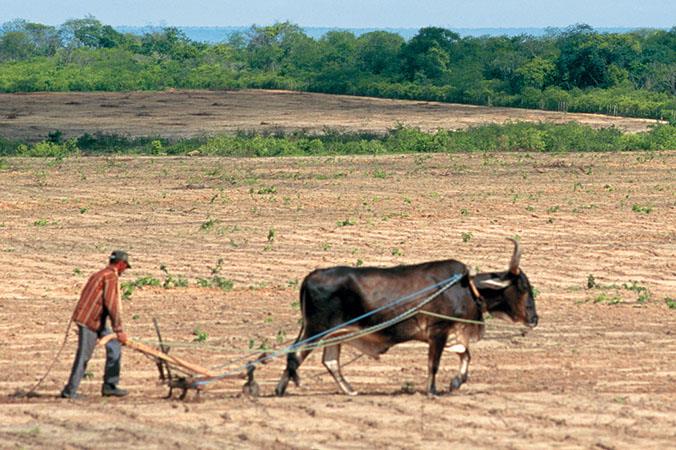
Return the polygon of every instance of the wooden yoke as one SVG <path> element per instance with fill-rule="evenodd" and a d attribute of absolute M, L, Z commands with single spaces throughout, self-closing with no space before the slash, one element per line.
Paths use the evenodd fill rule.
<path fill-rule="evenodd" d="M 153 347 L 140 343 L 128 339 L 124 345 L 130 348 L 145 354 L 162 360 L 176 367 L 192 373 L 208 377 L 216 377 L 217 375 L 207 369 L 195 364 L 186 361 L 174 356 L 171 356 Z M 113 333 L 105 336 L 98 341 L 97 345 L 105 345 L 112 340 L 116 338 L 116 334 Z"/>

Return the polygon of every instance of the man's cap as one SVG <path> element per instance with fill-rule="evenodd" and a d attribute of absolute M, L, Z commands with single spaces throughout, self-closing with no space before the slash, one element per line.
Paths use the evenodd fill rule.
<path fill-rule="evenodd" d="M 126 263 L 129 268 L 131 268 L 128 255 L 125 251 L 121 250 L 114 250 L 111 254 L 109 258 L 110 263 L 115 263 L 121 261 L 127 262 Z"/>

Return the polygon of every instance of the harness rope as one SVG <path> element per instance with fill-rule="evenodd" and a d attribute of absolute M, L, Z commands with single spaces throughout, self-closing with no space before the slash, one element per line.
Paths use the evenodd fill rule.
<path fill-rule="evenodd" d="M 36 396 L 35 392 L 37 389 L 43 382 L 49 374 L 53 368 L 56 362 L 59 358 L 67 342 L 70 329 L 73 321 L 72 317 L 71 317 L 66 328 L 63 341 L 60 348 L 43 376 L 40 379 L 33 387 L 26 392 L 18 392 L 14 395 L 17 397 L 29 397 Z"/>

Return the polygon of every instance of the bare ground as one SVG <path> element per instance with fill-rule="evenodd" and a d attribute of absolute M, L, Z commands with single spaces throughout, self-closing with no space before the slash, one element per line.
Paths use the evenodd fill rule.
<path fill-rule="evenodd" d="M 576 121 L 596 128 L 614 126 L 630 132 L 644 131 L 657 121 L 590 114 L 566 113 L 537 110 L 486 107 L 421 101 L 410 101 L 270 90 L 208 91 L 204 90 L 180 91 L 171 90 L 163 92 L 143 92 L 111 93 L 107 92 L 0 94 L 0 137 L 33 141 L 44 140 L 49 132 L 59 129 L 67 138 L 97 132 L 130 136 L 160 136 L 173 138 L 209 134 L 234 132 L 243 130 L 321 133 L 327 129 L 342 131 L 381 133 L 400 124 L 428 130 L 445 129 L 460 129 L 479 124 L 512 121 L 563 123 Z"/>
<path fill-rule="evenodd" d="M 78 158 L 57 162 L 12 158 L 0 173 L 0 287 L 0 447 L 275 448 L 672 448 L 676 439 L 676 311 L 666 305 L 676 291 L 676 208 L 675 185 L 676 152 L 648 153 L 546 155 L 534 154 L 482 154 L 369 157 L 258 159 L 172 158 Z M 39 391 L 40 398 L 15 398 L 11 394 L 29 388 L 44 372 L 62 340 L 66 323 L 88 274 L 101 267 L 111 248 L 128 249 L 134 268 L 123 275 L 123 282 L 147 275 L 165 280 L 159 264 L 191 283 L 188 288 L 138 288 L 124 305 L 127 331 L 137 339 L 153 339 L 152 317 L 158 318 L 165 338 L 174 342 L 174 353 L 204 365 L 217 366 L 262 344 L 295 337 L 299 315 L 296 305 L 299 281 L 313 268 L 341 264 L 390 265 L 453 257 L 485 271 L 505 268 L 512 249 L 504 237 L 519 234 L 524 247 L 522 267 L 539 292 L 537 303 L 540 325 L 524 337 L 516 326 L 490 321 L 486 338 L 474 346 L 469 382 L 455 393 L 430 400 L 423 394 L 427 351 L 423 344 L 404 344 L 375 360 L 364 357 L 345 367 L 345 375 L 362 394 L 352 399 L 341 395 L 315 354 L 300 369 L 303 385 L 279 400 L 271 395 L 284 364 L 277 360 L 257 371 L 263 397 L 253 400 L 241 394 L 241 380 L 211 384 L 199 401 L 164 400 L 153 363 L 131 350 L 124 353 L 123 385 L 132 391 L 128 399 L 102 399 L 98 394 L 104 354 L 98 349 L 89 367 L 94 378 L 83 381 L 84 401 L 65 401 L 56 397 L 68 375 L 76 340 L 72 335 L 64 353 Z M 232 291 L 196 287 L 198 277 L 209 277 L 219 258 L 224 259 L 220 275 L 235 281 Z M 457 368 L 456 358 L 446 353 L 439 378 L 446 387 Z M 194 342 L 196 328 L 209 334 L 205 343 Z M 358 354 L 349 348 L 342 359 L 347 362 Z M 586 288 L 591 274 L 598 287 Z"/>

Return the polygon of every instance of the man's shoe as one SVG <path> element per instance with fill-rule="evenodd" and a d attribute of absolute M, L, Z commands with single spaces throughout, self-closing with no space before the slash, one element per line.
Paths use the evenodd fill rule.
<path fill-rule="evenodd" d="M 127 395 L 128 395 L 128 391 L 124 389 L 119 388 L 114 385 L 104 384 L 102 387 L 102 396 L 106 396 L 123 397 Z"/>
<path fill-rule="evenodd" d="M 70 391 L 65 390 L 61 391 L 60 396 L 62 398 L 75 400 L 84 398 L 83 397 L 83 396 L 75 392 L 76 393 L 71 393 Z"/>

